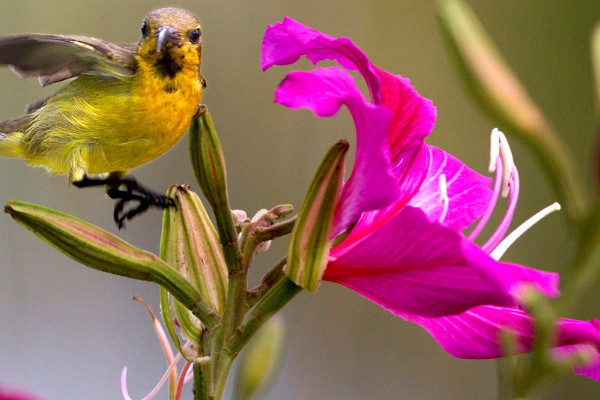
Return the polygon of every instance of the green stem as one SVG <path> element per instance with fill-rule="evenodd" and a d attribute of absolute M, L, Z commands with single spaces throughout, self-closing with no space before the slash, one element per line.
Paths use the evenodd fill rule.
<path fill-rule="evenodd" d="M 268 271 L 263 278 L 260 284 L 249 293 L 248 300 L 249 307 L 251 307 L 262 298 L 262 296 L 270 290 L 277 282 L 285 276 L 283 269 L 287 262 L 287 257 L 284 257 Z"/>
<path fill-rule="evenodd" d="M 268 319 L 278 311 L 294 297 L 303 290 L 302 288 L 293 283 L 287 276 L 283 276 L 258 302 L 243 327 L 237 330 L 230 343 L 229 348 L 232 353 L 237 354 L 247 343 L 251 338 L 262 326 Z"/>
<path fill-rule="evenodd" d="M 210 368 L 208 362 L 200 363 L 195 361 L 193 365 L 194 375 L 194 386 L 193 388 L 194 400 L 204 400 L 208 399 L 208 390 L 207 384 L 209 380 L 207 378 L 210 373 Z"/>
<path fill-rule="evenodd" d="M 215 400 L 223 398 L 227 383 L 229 375 L 233 362 L 236 358 L 237 354 L 229 352 L 227 349 L 223 349 L 223 350 L 220 356 L 218 365 L 215 365 L 214 374 L 214 383 L 213 392 Z"/>

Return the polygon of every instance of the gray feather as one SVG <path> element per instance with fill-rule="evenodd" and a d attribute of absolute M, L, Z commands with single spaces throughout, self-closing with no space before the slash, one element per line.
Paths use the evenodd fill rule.
<path fill-rule="evenodd" d="M 124 76 L 133 75 L 137 68 L 133 47 L 115 44 L 94 38 L 79 36 L 40 35 L 15 35 L 0 38 L 0 64 L 8 65 L 15 73 L 22 77 L 38 77 L 40 84 L 44 86 L 80 75 L 88 72 L 114 76 Z"/>

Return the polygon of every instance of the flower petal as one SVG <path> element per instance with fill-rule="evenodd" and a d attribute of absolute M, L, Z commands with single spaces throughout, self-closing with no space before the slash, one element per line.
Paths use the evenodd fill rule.
<path fill-rule="evenodd" d="M 392 120 L 388 136 L 393 161 L 395 165 L 401 162 L 404 153 L 411 149 L 420 145 L 425 137 L 430 134 L 433 129 L 436 118 L 437 111 L 432 101 L 422 96 L 410 85 L 410 80 L 399 75 L 394 75 L 378 67 L 374 67 L 381 82 L 381 104 L 387 107 L 392 113 Z"/>
<path fill-rule="evenodd" d="M 345 285 L 394 313 L 406 313 L 433 316 L 457 314 L 475 306 L 483 304 L 516 305 L 512 296 L 513 286 L 523 278 L 527 278 L 526 274 L 517 268 L 507 269 L 484 253 L 460 234 L 437 223 L 431 223 L 421 210 L 411 207 L 405 208 L 369 235 L 349 245 L 344 242 L 332 249 L 330 261 L 323 279 Z M 541 286 L 550 286 L 544 282 Z"/>
<path fill-rule="evenodd" d="M 302 55 L 306 55 L 313 63 L 326 59 L 335 59 L 345 68 L 359 71 L 367 83 L 374 103 L 383 105 L 391 111 L 392 119 L 387 135 L 394 167 L 394 172 L 402 195 L 397 200 L 396 211 L 405 205 L 418 189 L 425 176 L 429 163 L 429 153 L 423 140 L 432 130 L 436 115 L 436 109 L 431 101 L 421 96 L 410 84 L 408 79 L 390 73 L 373 65 L 365 54 L 349 38 L 335 38 L 312 29 L 286 17 L 282 22 L 268 27 L 263 40 L 261 66 L 266 69 L 275 64 L 289 64 L 298 60 Z"/>
<path fill-rule="evenodd" d="M 290 18 L 286 17 L 282 21 L 268 27 L 263 38 L 261 56 L 261 64 L 263 71 L 274 65 L 285 65 L 293 63 L 299 59 L 304 54 L 314 64 L 321 60 L 330 59 L 336 60 L 343 67 L 350 70 L 358 70 L 365 79 L 374 103 L 380 103 L 380 84 L 378 76 L 374 67 L 364 52 L 349 39 L 344 37 L 336 38 L 307 27 Z"/>
<path fill-rule="evenodd" d="M 533 346 L 535 333 L 532 318 L 522 310 L 515 308 L 488 306 L 478 306 L 459 315 L 436 318 L 429 318 L 412 315 L 400 315 L 405 319 L 421 326 L 429 332 L 445 351 L 458 358 L 475 359 L 496 358 L 504 356 L 499 338 L 501 330 L 507 330 L 516 335 L 517 352 L 522 353 L 531 351 Z M 557 341 L 558 351 L 568 351 L 567 346 L 589 344 L 598 349 L 600 345 L 600 334 L 594 319 L 590 322 L 559 318 L 557 322 L 557 328 L 558 336 Z M 600 380 L 600 363 L 596 362 L 589 366 L 575 368 L 576 373 L 587 376 L 596 380 Z"/>
<path fill-rule="evenodd" d="M 408 204 L 424 211 L 430 221 L 439 221 L 444 206 L 439 202 L 440 195 L 439 178 L 444 173 L 447 182 L 448 206 L 447 214 L 441 223 L 445 226 L 460 231 L 471 225 L 474 221 L 482 216 L 486 209 L 492 194 L 490 187 L 491 179 L 483 176 L 472 170 L 456 158 L 440 149 L 430 146 L 431 156 L 431 162 L 428 173 L 419 190 Z"/>
<path fill-rule="evenodd" d="M 362 212 L 382 208 L 397 200 L 399 196 L 399 188 L 392 170 L 386 135 L 390 119 L 389 111 L 385 107 L 373 105 L 367 102 L 356 86 L 354 79 L 345 71 L 335 67 L 318 68 L 311 72 L 295 71 L 288 74 L 275 93 L 276 102 L 292 108 L 308 108 L 319 116 L 326 117 L 335 115 L 343 103 L 347 106 L 355 122 L 357 139 L 355 162 L 351 176 L 345 184 L 337 206 L 334 220 L 333 237 L 342 232 L 352 223 L 356 221 Z"/>
<path fill-rule="evenodd" d="M 571 345 L 563 346 L 553 349 L 553 355 L 558 359 L 570 357 L 575 352 L 586 352 L 591 359 L 587 364 L 573 367 L 574 372 L 579 375 L 585 376 L 594 380 L 600 382 L 600 354 L 595 346 L 586 344 L 581 344 L 577 345 Z"/>

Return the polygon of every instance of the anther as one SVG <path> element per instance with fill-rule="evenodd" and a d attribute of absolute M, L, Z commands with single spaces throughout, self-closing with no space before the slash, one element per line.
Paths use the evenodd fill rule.
<path fill-rule="evenodd" d="M 503 168 L 503 179 L 502 196 L 507 197 L 509 190 L 509 184 L 511 180 L 513 170 L 514 162 L 511 149 L 505 135 L 500 131 L 498 131 L 499 135 L 500 152 L 500 156 L 502 160 Z"/>

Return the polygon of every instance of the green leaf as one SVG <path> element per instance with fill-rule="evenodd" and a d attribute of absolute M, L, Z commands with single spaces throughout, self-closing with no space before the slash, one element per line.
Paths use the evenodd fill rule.
<path fill-rule="evenodd" d="M 321 163 L 314 177 L 299 213 L 297 220 L 292 231 L 287 256 L 288 263 L 284 269 L 289 278 L 298 285 L 310 291 L 317 291 L 327 264 L 329 252 L 332 244 L 330 239 L 335 209 L 342 187 L 345 165 L 345 156 L 349 146 L 346 141 L 340 141 L 330 149 Z"/>
<path fill-rule="evenodd" d="M 173 268 L 151 253 L 135 247 L 119 238 L 97 227 L 72 216 L 41 206 L 22 202 L 12 201 L 6 205 L 5 212 L 9 213 L 14 219 L 48 243 L 75 260 L 91 268 L 110 273 L 124 276 L 134 279 L 155 282 L 162 286 L 190 310 L 208 326 L 213 326 L 218 322 L 218 318 L 212 308 L 202 301 L 201 295 L 186 278 L 182 276 Z"/>

